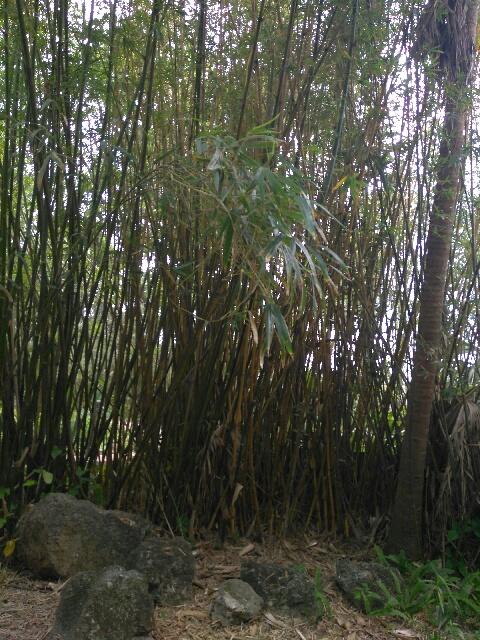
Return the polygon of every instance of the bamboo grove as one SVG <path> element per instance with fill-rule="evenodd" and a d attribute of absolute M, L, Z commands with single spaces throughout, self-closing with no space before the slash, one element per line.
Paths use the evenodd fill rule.
<path fill-rule="evenodd" d="M 138 510 L 176 534 L 206 529 L 263 536 L 303 529 L 358 534 L 382 530 L 392 504 L 417 321 L 425 234 L 432 205 L 442 103 L 438 85 L 411 55 L 420 8 L 415 2 L 262 0 L 240 3 L 174 0 L 93 2 L 4 0 L 1 85 L 0 304 L 0 482 L 6 514 L 53 490 L 69 491 L 110 506 Z M 463 182 L 447 285 L 435 419 L 439 422 L 448 402 L 479 397 L 478 129 L 472 118 L 462 165 Z"/>

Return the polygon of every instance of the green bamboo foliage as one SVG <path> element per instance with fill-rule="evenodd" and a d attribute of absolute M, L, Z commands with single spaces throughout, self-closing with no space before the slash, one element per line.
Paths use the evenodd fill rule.
<path fill-rule="evenodd" d="M 399 75 L 399 60 L 409 54 L 402 33 L 409 13 L 380 4 L 286 2 L 219 3 L 113 2 L 108 10 L 60 0 L 50 3 L 5 2 L 1 112 L 0 355 L 1 379 L 0 484 L 20 506 L 49 490 L 66 490 L 113 506 L 140 510 L 174 533 L 200 527 L 271 535 L 302 527 L 351 534 L 380 521 L 390 507 L 416 318 L 425 221 L 430 200 L 436 113 L 434 88 L 420 86 L 413 67 Z M 478 384 L 478 363 L 472 359 L 478 339 L 478 290 L 476 202 L 466 196 L 449 287 L 448 327 L 442 387 L 472 389 Z"/>

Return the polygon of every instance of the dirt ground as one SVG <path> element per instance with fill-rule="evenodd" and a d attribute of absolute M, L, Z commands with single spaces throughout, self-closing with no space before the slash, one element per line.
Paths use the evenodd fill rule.
<path fill-rule="evenodd" d="M 181 606 L 156 608 L 156 629 L 151 635 L 155 640 L 171 639 L 188 640 L 331 640 L 341 638 L 349 640 L 384 640 L 396 638 L 434 639 L 433 630 L 427 633 L 421 619 L 411 622 L 393 618 L 368 618 L 351 607 L 336 587 L 334 576 L 335 561 L 341 556 L 364 560 L 373 556 L 368 551 L 355 549 L 352 545 L 342 545 L 327 540 L 305 538 L 294 540 L 280 540 L 271 545 L 255 545 L 246 540 L 241 540 L 234 544 L 226 544 L 219 550 L 212 539 L 194 544 L 196 563 L 195 593 L 191 601 Z M 223 580 L 239 576 L 240 563 L 243 557 L 292 566 L 303 567 L 314 580 L 319 567 L 322 579 L 322 591 L 331 609 L 315 625 L 265 612 L 247 625 L 225 627 L 211 621 L 210 613 L 219 583 Z M 59 601 L 62 584 L 39 581 L 8 569 L 0 569 L 0 640 L 44 640 L 47 636 Z"/>

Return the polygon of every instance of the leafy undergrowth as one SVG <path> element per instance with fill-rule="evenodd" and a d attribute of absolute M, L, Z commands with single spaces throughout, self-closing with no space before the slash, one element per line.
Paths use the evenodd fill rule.
<path fill-rule="evenodd" d="M 406 590 L 393 596 L 382 610 L 375 609 L 375 599 L 365 594 L 372 615 L 363 615 L 351 606 L 337 588 L 335 580 L 335 561 L 341 557 L 370 561 L 374 555 L 371 550 L 322 538 L 306 538 L 292 540 L 278 540 L 269 545 L 254 545 L 243 539 L 217 550 L 214 540 L 204 540 L 194 545 L 196 564 L 195 594 L 190 601 L 181 606 L 156 608 L 156 629 L 150 636 L 155 640 L 171 639 L 188 640 L 331 640 L 341 638 L 349 640 L 390 640 L 401 638 L 421 640 L 447 640 L 452 638 L 479 639 L 472 617 L 472 603 L 478 605 L 478 584 L 472 579 L 462 586 L 458 580 L 434 564 L 415 567 L 399 557 L 396 565 L 405 576 Z M 218 586 L 223 580 L 238 577 L 242 558 L 248 556 L 262 561 L 302 568 L 315 582 L 320 616 L 316 624 L 312 625 L 267 611 L 249 624 L 233 627 L 224 627 L 211 621 L 210 614 Z M 33 580 L 30 576 L 16 573 L 10 569 L 1 569 L 0 574 L 0 640 L 43 640 L 47 636 L 60 596 L 62 584 Z"/>
<path fill-rule="evenodd" d="M 411 564 L 403 553 L 397 556 L 385 556 L 380 548 L 376 547 L 379 562 L 385 566 L 395 566 L 404 580 L 402 585 L 396 574 L 392 571 L 395 587 L 395 593 L 391 593 L 382 585 L 383 597 L 366 588 L 358 592 L 364 603 L 366 611 L 372 616 L 393 616 L 409 621 L 421 618 L 430 629 L 425 638 L 431 640 L 462 638 L 471 638 L 480 639 L 480 572 L 476 571 L 459 573 L 442 565 L 440 560 L 432 560 L 426 564 Z"/>

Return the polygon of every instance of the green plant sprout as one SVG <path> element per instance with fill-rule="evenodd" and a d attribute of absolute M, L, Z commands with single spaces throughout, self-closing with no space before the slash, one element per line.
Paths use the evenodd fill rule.
<path fill-rule="evenodd" d="M 315 598 L 317 606 L 317 617 L 320 618 L 325 615 L 332 616 L 333 614 L 331 607 L 323 591 L 322 586 L 322 574 L 321 569 L 318 565 L 315 572 Z"/>

